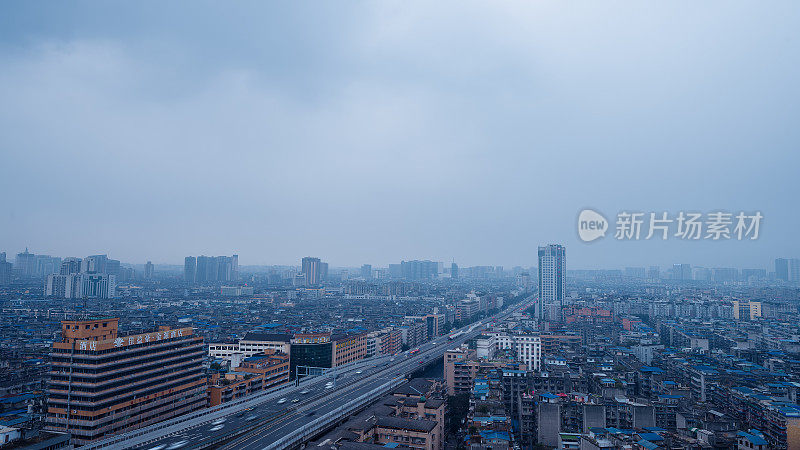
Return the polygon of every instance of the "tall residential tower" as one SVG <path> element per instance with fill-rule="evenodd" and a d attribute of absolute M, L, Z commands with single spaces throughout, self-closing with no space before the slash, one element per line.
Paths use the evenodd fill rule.
<path fill-rule="evenodd" d="M 552 244 L 538 248 L 539 297 L 538 320 L 561 321 L 563 302 L 566 288 L 566 266 L 565 247 L 558 244 Z"/>

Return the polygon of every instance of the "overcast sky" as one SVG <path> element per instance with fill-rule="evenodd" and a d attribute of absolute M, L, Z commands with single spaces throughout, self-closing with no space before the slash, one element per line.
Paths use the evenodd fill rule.
<path fill-rule="evenodd" d="M 569 268 L 618 267 L 682 262 L 707 266 L 770 267 L 775 256 L 800 257 L 798 195 L 800 191 L 800 2 L 677 2 L 472 2 L 468 1 L 292 2 L 50 2 L 7 1 L 0 7 L 0 250 L 13 254 L 28 246 L 32 252 L 66 256 L 106 253 L 125 262 L 181 263 L 184 255 L 239 253 L 241 264 L 297 264 L 303 255 L 318 256 L 336 266 L 370 263 L 377 266 L 405 259 L 433 259 L 465 265 L 534 265 L 538 244 L 565 243 Z M 758 241 L 617 241 L 610 236 L 587 245 L 577 238 L 576 217 L 581 208 L 592 207 L 613 221 L 619 211 L 760 211 L 764 216 Z"/>

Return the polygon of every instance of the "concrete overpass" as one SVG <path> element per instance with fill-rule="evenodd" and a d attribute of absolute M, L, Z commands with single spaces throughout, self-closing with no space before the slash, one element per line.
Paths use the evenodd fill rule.
<path fill-rule="evenodd" d="M 322 376 L 305 379 L 297 385 L 287 385 L 233 402 L 188 414 L 144 428 L 104 439 L 83 447 L 88 449 L 111 448 L 128 448 L 161 450 L 172 449 L 272 449 L 296 447 L 327 430 L 355 412 L 366 407 L 405 381 L 406 377 L 443 355 L 445 351 L 456 347 L 478 335 L 488 322 L 504 319 L 515 311 L 526 308 L 532 304 L 533 298 L 529 297 L 491 317 L 457 330 L 464 332 L 451 341 L 446 335 L 419 346 L 419 352 L 412 355 L 406 352 L 393 356 L 381 355 L 334 369 Z"/>

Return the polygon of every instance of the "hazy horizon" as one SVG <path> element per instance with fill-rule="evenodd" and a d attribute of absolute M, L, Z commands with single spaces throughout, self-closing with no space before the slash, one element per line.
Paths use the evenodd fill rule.
<path fill-rule="evenodd" d="M 195 3 L 7 3 L 0 7 L 0 152 L 0 191 L 4 192 L 0 229 L 0 250 L 12 257 L 27 246 L 31 252 L 64 257 L 106 253 L 122 261 L 182 264 L 184 255 L 239 255 L 241 265 L 298 264 L 302 256 L 315 255 L 335 266 L 384 265 L 402 260 L 426 259 L 475 265 L 534 266 L 538 245 L 564 243 L 569 269 L 686 264 L 708 267 L 766 268 L 778 257 L 800 257 L 800 241 L 796 237 L 800 128 L 796 124 L 800 103 L 800 42 L 795 35 L 800 3 L 787 1 L 764 3 L 711 1 L 607 4 L 436 2 L 242 4 Z M 619 211 L 762 212 L 760 239 L 737 241 L 617 241 L 611 236 L 588 244 L 577 239 L 576 218 L 581 208 L 595 208 L 612 221 Z"/>

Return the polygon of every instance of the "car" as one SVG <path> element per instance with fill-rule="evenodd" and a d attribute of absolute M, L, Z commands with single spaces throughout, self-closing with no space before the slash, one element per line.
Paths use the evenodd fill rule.
<path fill-rule="evenodd" d="M 417 363 L 422 364 L 425 362 L 422 360 L 421 360 Z"/>
<path fill-rule="evenodd" d="M 356 374 L 361 374 L 363 373 L 362 370 L 359 370 L 354 373 Z"/>
<path fill-rule="evenodd" d="M 173 450 L 181 448 L 187 445 L 190 442 L 187 440 L 181 440 L 176 442 L 175 442 L 168 446 L 166 450 Z"/>
<path fill-rule="evenodd" d="M 277 403 L 280 404 L 282 404 L 286 402 L 287 400 L 286 398 L 283 398 L 279 399 Z"/>
<path fill-rule="evenodd" d="M 325 389 L 329 389 L 334 387 L 334 385 L 332 384 L 326 384 Z"/>
<path fill-rule="evenodd" d="M 298 403 L 299 401 L 299 399 L 295 398 L 296 399 L 292 399 L 291 402 L 294 403 Z"/>
<path fill-rule="evenodd" d="M 305 395 L 306 395 L 310 392 L 308 390 L 304 390 L 300 392 L 300 394 Z"/>
<path fill-rule="evenodd" d="M 315 412 L 317 411 L 313 410 L 306 413 L 306 416 L 313 416 L 317 413 Z"/>
<path fill-rule="evenodd" d="M 225 426 L 221 424 L 219 425 L 214 426 L 208 431 L 218 431 L 222 429 Z"/>
<path fill-rule="evenodd" d="M 226 422 L 226 418 L 222 417 L 224 418 L 219 418 L 213 421 L 212 424 L 213 425 L 218 425 L 222 424 Z"/>

